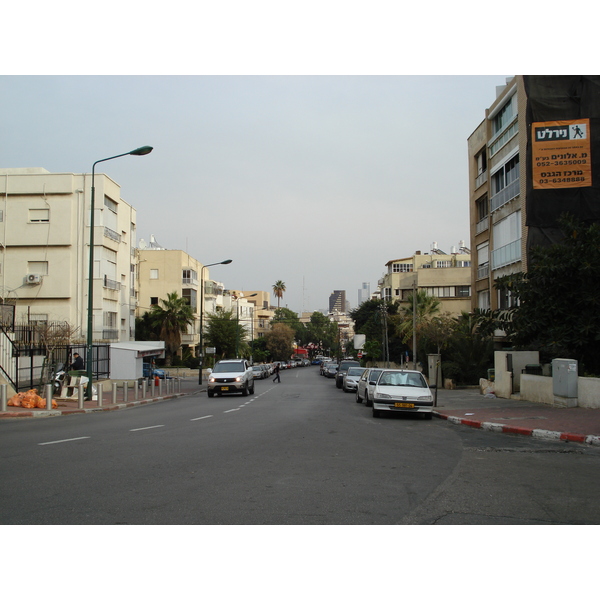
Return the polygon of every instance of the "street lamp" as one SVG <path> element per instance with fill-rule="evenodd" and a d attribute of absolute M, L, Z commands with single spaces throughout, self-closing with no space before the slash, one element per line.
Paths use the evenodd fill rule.
<path fill-rule="evenodd" d="M 93 351 L 93 278 L 94 256 L 94 223 L 95 201 L 95 168 L 98 163 L 107 161 L 128 155 L 141 156 L 148 154 L 154 149 L 150 146 L 144 146 L 128 152 L 99 160 L 93 163 L 92 171 L 90 221 L 90 230 L 88 288 L 87 357 L 86 363 L 88 383 L 87 382 L 86 395 L 88 400 L 92 400 L 93 367 L 92 369 Z"/>
<path fill-rule="evenodd" d="M 203 320 L 204 298 L 204 271 L 207 267 L 219 265 L 224 265 L 232 263 L 232 259 L 227 259 L 227 260 L 220 262 L 213 263 L 205 265 L 201 268 L 201 277 L 200 281 L 201 289 L 200 316 L 200 353 L 199 376 L 199 385 L 203 384 L 202 383 L 202 370 L 204 354 L 203 341 Z"/>

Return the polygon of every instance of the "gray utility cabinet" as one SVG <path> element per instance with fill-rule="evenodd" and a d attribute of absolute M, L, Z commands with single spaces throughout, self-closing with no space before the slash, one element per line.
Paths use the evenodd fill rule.
<path fill-rule="evenodd" d="M 553 392 L 555 397 L 576 399 L 578 396 L 578 390 L 577 386 L 578 380 L 578 364 L 576 360 L 572 359 L 552 359 Z"/>

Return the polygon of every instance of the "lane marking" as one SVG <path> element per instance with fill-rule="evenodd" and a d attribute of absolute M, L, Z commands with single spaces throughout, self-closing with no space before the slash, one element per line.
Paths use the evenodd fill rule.
<path fill-rule="evenodd" d="M 76 440 L 88 439 L 91 437 L 89 436 L 86 436 L 82 437 L 66 439 L 65 439 L 47 442 L 37 444 L 40 445 L 45 445 L 56 444 L 65 442 L 78 441 Z"/>
<path fill-rule="evenodd" d="M 157 425 L 153 426 L 145 427 L 141 428 L 131 429 L 128 431 L 133 432 L 140 431 L 150 429 L 164 427 L 164 425 Z"/>
<path fill-rule="evenodd" d="M 205 416 L 199 417 L 191 419 L 189 420 L 191 421 L 195 421 L 203 419 L 205 419 L 213 417 L 213 415 L 209 415 Z"/>
<path fill-rule="evenodd" d="M 235 409 L 230 409 L 223 412 L 226 413 L 237 411 L 241 409 L 239 408 L 233 408 Z"/>

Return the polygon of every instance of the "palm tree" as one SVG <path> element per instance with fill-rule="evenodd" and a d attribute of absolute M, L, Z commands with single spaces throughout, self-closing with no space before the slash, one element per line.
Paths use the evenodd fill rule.
<path fill-rule="evenodd" d="M 280 301 L 282 297 L 284 292 L 286 291 L 286 287 L 284 282 L 280 280 L 277 280 L 273 286 L 273 291 L 278 300 L 278 309 L 280 306 Z"/>
<path fill-rule="evenodd" d="M 416 320 L 415 318 L 417 334 L 421 330 L 430 319 L 440 311 L 440 301 L 423 290 L 416 290 Z M 394 319 L 396 323 L 396 332 L 405 343 L 409 341 L 413 334 L 413 293 L 406 298 L 406 305 L 401 308 L 399 316 Z"/>
<path fill-rule="evenodd" d="M 186 332 L 188 326 L 194 322 L 194 314 L 192 308 L 186 299 L 178 296 L 177 292 L 167 294 L 167 300 L 160 299 L 160 303 L 164 306 L 154 305 L 149 314 L 150 322 L 160 329 L 160 339 L 165 342 L 166 356 L 166 362 L 167 366 L 171 364 L 172 357 L 179 349 L 181 345 L 181 334 Z"/>

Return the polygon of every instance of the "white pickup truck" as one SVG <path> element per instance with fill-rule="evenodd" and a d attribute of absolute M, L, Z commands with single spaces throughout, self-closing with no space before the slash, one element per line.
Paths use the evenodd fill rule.
<path fill-rule="evenodd" d="M 230 359 L 217 362 L 208 380 L 208 384 L 207 393 L 209 397 L 213 397 L 215 393 L 219 396 L 223 394 L 236 393 L 240 393 L 244 396 L 254 393 L 254 378 L 252 368 L 247 360 L 243 359 Z"/>

